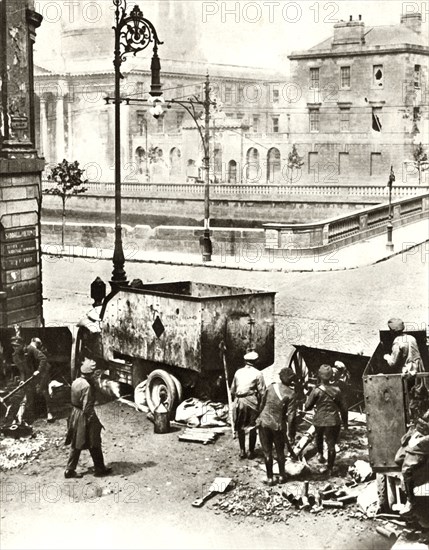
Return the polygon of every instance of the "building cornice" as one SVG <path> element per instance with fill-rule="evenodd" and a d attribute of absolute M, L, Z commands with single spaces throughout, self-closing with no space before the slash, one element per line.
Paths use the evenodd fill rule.
<path fill-rule="evenodd" d="M 376 47 L 372 47 L 367 49 L 351 50 L 336 49 L 307 51 L 303 52 L 292 52 L 288 57 L 289 60 L 309 59 L 341 57 L 351 57 L 375 55 L 397 54 L 404 53 L 413 53 L 427 55 L 429 56 L 429 47 L 409 44 L 399 44 L 394 46 Z"/>

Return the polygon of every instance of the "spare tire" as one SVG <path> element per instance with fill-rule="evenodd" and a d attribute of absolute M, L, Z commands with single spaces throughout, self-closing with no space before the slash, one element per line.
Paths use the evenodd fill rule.
<path fill-rule="evenodd" d="M 156 369 L 150 373 L 147 379 L 146 394 L 147 405 L 152 413 L 161 402 L 161 395 L 166 394 L 165 403 L 170 412 L 174 410 L 178 403 L 178 393 L 174 379 L 168 372 L 162 369 Z"/>

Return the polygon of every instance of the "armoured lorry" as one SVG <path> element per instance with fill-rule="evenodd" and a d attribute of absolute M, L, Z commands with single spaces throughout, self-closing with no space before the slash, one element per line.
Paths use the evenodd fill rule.
<path fill-rule="evenodd" d="M 220 399 L 226 395 L 225 371 L 230 384 L 236 370 L 243 365 L 243 355 L 250 349 L 255 349 L 260 356 L 256 368 L 263 369 L 274 362 L 274 307 L 275 293 L 187 281 L 144 284 L 120 287 L 107 296 L 100 299 L 100 303 L 80 325 L 76 339 L 75 362 L 76 372 L 85 357 L 95 359 L 98 368 L 108 372 L 110 377 L 135 387 L 146 380 L 146 397 L 149 408 L 153 411 L 160 401 L 162 393 L 166 393 L 169 406 L 174 409 L 186 396 Z"/>

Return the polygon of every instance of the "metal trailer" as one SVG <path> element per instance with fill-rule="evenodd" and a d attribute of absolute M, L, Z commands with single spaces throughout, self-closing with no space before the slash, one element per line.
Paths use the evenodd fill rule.
<path fill-rule="evenodd" d="M 400 477 L 400 469 L 395 462 L 395 455 L 401 445 L 401 438 L 407 431 L 411 418 L 409 407 L 409 399 L 407 382 L 403 379 L 401 373 L 392 373 L 386 372 L 389 368 L 383 357 L 386 353 L 391 353 L 393 341 L 396 335 L 390 331 L 380 331 L 380 342 L 366 367 L 363 377 L 363 384 L 367 425 L 369 461 L 373 471 L 377 473 L 377 478 L 381 508 L 386 511 L 400 501 L 399 487 Z M 424 367 L 426 372 L 417 375 L 416 383 L 423 378 L 427 379 L 429 375 L 429 355 L 426 341 L 427 337 L 425 331 L 407 331 L 406 333 L 415 337 L 418 344 Z"/>
<path fill-rule="evenodd" d="M 187 394 L 197 397 L 216 399 L 225 398 L 224 362 L 225 358 L 230 384 L 236 370 L 243 365 L 243 355 L 250 349 L 255 349 L 260 356 L 256 367 L 261 370 L 274 362 L 274 309 L 275 293 L 186 281 L 177 282 L 144 284 L 138 287 L 120 287 L 103 299 L 98 323 L 84 323 L 78 330 L 76 345 L 76 371 L 85 357 L 95 359 L 100 369 L 109 371 L 110 377 L 135 387 L 147 378 L 146 395 L 149 407 L 152 411 L 159 404 L 161 391 L 167 393 L 167 400 L 173 409 Z"/>

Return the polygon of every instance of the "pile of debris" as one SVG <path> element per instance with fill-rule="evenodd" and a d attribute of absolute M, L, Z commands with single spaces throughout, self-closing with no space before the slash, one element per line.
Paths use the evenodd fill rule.
<path fill-rule="evenodd" d="M 350 481 L 346 486 L 339 488 L 329 483 L 320 490 L 316 490 L 310 493 L 310 486 L 308 481 L 305 481 L 302 486 L 301 491 L 299 495 L 294 492 L 283 491 L 283 496 L 299 511 L 303 510 L 310 511 L 315 514 L 326 508 L 342 509 L 349 504 L 355 503 L 357 499 L 357 495 L 352 492 L 351 488 L 357 485 Z"/>
<path fill-rule="evenodd" d="M 6 437 L 0 441 L 0 471 L 5 471 L 21 467 L 35 460 L 40 454 L 44 450 L 48 447 L 49 441 L 43 433 L 38 433 L 29 438 L 16 439 L 11 437 Z"/>
<path fill-rule="evenodd" d="M 290 514 L 291 508 L 291 504 L 276 489 L 270 488 L 262 488 L 250 487 L 248 483 L 242 483 L 225 496 L 217 500 L 211 505 L 217 510 L 215 513 L 223 512 L 229 515 L 236 516 L 250 516 L 273 522 L 283 522 L 287 520 Z"/>

